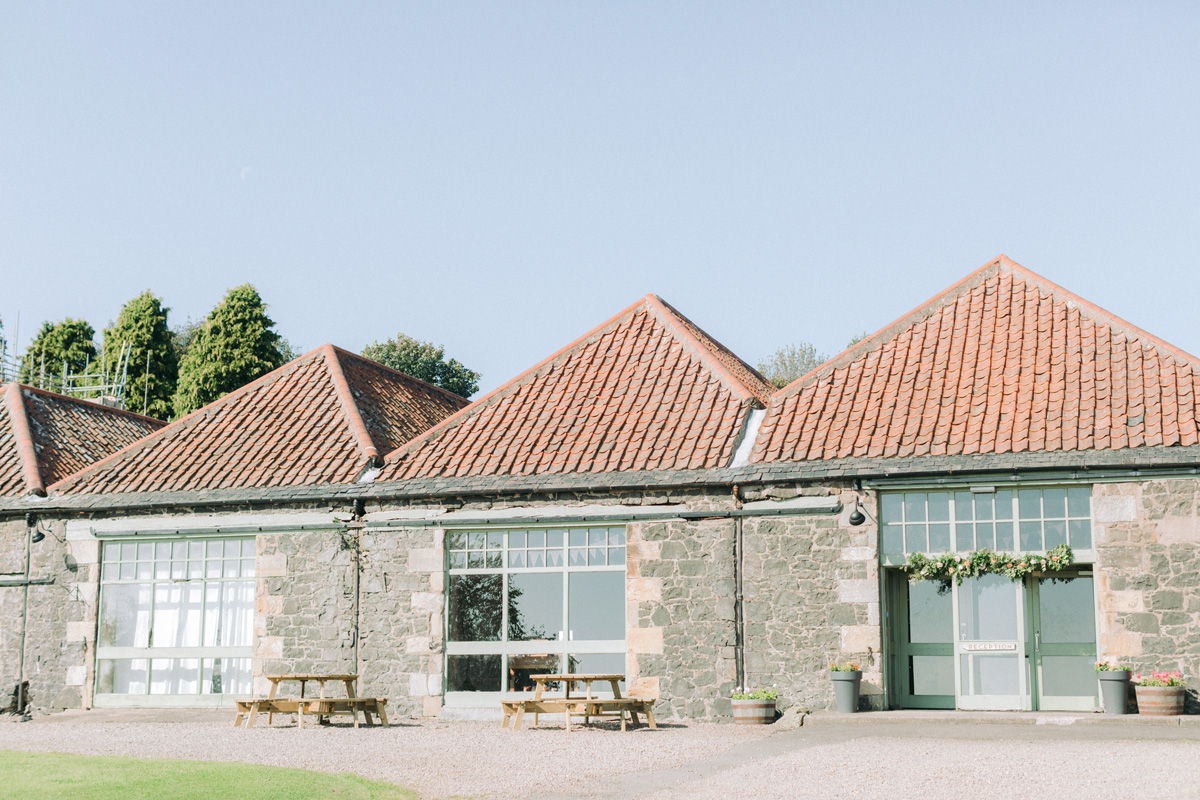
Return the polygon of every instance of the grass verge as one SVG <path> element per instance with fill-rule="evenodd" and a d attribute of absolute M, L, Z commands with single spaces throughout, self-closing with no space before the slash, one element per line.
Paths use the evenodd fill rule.
<path fill-rule="evenodd" d="M 315 800 L 329 798 L 340 800 L 416 800 L 418 794 L 406 788 L 368 780 L 352 775 L 232 763 L 140 758 L 0 751 L 0 796 L 13 799 L 130 800 L 211 800 L 230 798 L 253 798 L 257 800 Z"/>

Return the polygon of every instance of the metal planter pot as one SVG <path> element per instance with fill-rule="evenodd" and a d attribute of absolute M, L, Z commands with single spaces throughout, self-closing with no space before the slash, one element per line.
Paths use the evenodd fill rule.
<path fill-rule="evenodd" d="M 1123 715 L 1127 713 L 1128 691 L 1131 672 L 1127 671 L 1103 671 L 1096 673 L 1099 681 L 1105 714 L 1116 715 Z"/>
<path fill-rule="evenodd" d="M 1184 686 L 1146 686 L 1136 685 L 1135 689 L 1139 715 L 1154 716 L 1174 716 L 1183 714 L 1184 700 Z"/>
<path fill-rule="evenodd" d="M 731 699 L 735 725 L 763 725 L 773 723 L 775 719 L 776 704 L 774 700 Z"/>
<path fill-rule="evenodd" d="M 858 711 L 862 671 L 831 671 L 830 674 L 834 689 L 838 713 L 854 713 Z"/>

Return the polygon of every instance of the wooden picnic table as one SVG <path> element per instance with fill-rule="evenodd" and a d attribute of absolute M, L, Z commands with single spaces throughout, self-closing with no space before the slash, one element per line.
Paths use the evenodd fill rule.
<path fill-rule="evenodd" d="M 234 723 L 235 727 L 239 725 L 244 714 L 248 712 L 247 727 L 252 727 L 258 711 L 263 710 L 268 713 L 268 725 L 272 722 L 274 713 L 297 713 L 298 727 L 303 728 L 305 714 L 316 715 L 320 723 L 330 716 L 352 716 L 355 728 L 359 727 L 358 712 L 362 711 L 365 721 L 373 725 L 372 712 L 378 715 L 384 728 L 389 725 L 386 715 L 386 698 L 362 698 L 357 695 L 356 686 L 359 674 L 341 673 L 287 673 L 283 674 L 270 674 L 263 676 L 272 683 L 268 698 L 238 701 L 238 714 Z M 288 681 L 300 682 L 300 694 L 298 698 L 277 698 L 280 683 Z M 343 683 L 346 693 L 346 698 L 326 697 L 326 683 Z M 310 682 L 320 683 L 319 696 L 315 698 L 305 698 L 306 684 Z"/>
<path fill-rule="evenodd" d="M 530 675 L 536 686 L 531 700 L 502 701 L 504 716 L 501 727 L 507 727 L 510 716 L 514 718 L 514 729 L 519 729 L 525 712 L 533 713 L 536 727 L 540 713 L 563 713 L 566 720 L 566 730 L 571 731 L 571 715 L 583 716 L 586 724 L 590 723 L 592 717 L 620 716 L 622 730 L 626 729 L 625 714 L 629 714 L 630 722 L 635 725 L 639 724 L 638 713 L 645 713 L 650 728 L 656 728 L 652 710 L 653 701 L 636 698 L 623 698 L 618 684 L 626 679 L 623 674 L 596 673 L 561 674 L 560 673 Z M 610 683 L 613 698 L 595 696 L 592 687 L 593 682 Z M 548 684 L 563 683 L 565 693 L 560 697 L 549 697 L 544 694 Z M 572 685 L 583 683 L 586 687 L 583 695 L 571 696 Z"/>

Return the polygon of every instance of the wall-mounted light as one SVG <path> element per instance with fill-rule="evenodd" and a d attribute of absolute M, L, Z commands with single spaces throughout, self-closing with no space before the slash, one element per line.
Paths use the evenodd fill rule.
<path fill-rule="evenodd" d="M 32 530 L 32 534 L 30 538 L 31 543 L 39 543 L 45 539 L 47 535 L 62 543 L 66 543 L 54 534 L 53 529 L 48 525 L 43 526 L 35 512 L 27 512 L 25 519 L 27 527 Z"/>
<path fill-rule="evenodd" d="M 848 517 L 849 524 L 856 527 L 863 524 L 866 520 L 866 516 L 862 509 L 860 500 L 856 494 L 855 503 L 855 507 Z"/>

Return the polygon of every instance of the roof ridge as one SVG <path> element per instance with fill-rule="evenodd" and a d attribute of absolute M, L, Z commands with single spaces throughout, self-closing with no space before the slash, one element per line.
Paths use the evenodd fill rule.
<path fill-rule="evenodd" d="M 13 381 L 6 386 L 5 399 L 8 409 L 26 484 L 27 494 L 46 495 L 46 491 L 39 467 L 35 446 L 29 424 L 28 415 L 21 394 L 21 385 Z"/>
<path fill-rule="evenodd" d="M 222 407 L 261 386 L 271 383 L 322 353 L 322 348 L 319 347 L 267 373 L 177 420 L 170 422 L 152 433 L 52 484 L 49 489 L 59 491 L 89 474 L 118 461 L 136 449 L 146 447 L 150 444 L 176 431 L 189 427 L 198 419 L 211 413 L 217 408 Z"/>
<path fill-rule="evenodd" d="M 362 450 L 366 460 L 366 467 L 375 467 L 381 465 L 383 461 L 367 429 L 360 410 L 350 388 L 337 352 L 332 345 L 327 343 L 320 348 L 324 356 L 325 361 L 344 415 L 353 436 Z"/>
<path fill-rule="evenodd" d="M 812 369 L 775 393 L 776 399 L 795 393 L 839 368 L 855 361 L 881 346 L 902 331 L 926 319 L 959 297 L 1002 271 L 1018 276 L 1048 293 L 1075 304 L 1088 312 L 1086 316 L 1128 335 L 1147 340 L 1160 350 L 1195 369 L 1200 368 L 1200 359 L 1049 280 L 1001 253 L 949 287 L 859 342 Z"/>
<path fill-rule="evenodd" d="M 684 339 L 684 345 L 690 345 L 722 382 L 743 400 L 755 399 L 765 406 L 775 389 L 758 371 L 656 294 L 650 293 L 644 298 L 657 320 L 669 326 L 678 337 Z M 735 375 L 731 369 L 722 362 L 719 353 L 724 353 L 735 360 L 762 382 L 757 391 Z"/>
<path fill-rule="evenodd" d="M 392 462 L 397 458 L 402 458 L 409 451 L 414 451 L 425 443 L 440 436 L 474 414 L 479 409 L 496 403 L 536 377 L 562 359 L 594 338 L 598 337 L 627 317 L 635 313 L 638 308 L 648 303 L 645 296 L 590 330 L 482 397 L 472 402 L 444 420 L 385 455 L 385 462 Z"/>
<path fill-rule="evenodd" d="M 469 399 L 444 388 L 428 382 L 357 353 L 353 352 L 332 344 L 326 345 L 342 356 L 349 356 L 357 360 L 405 379 L 442 394 L 447 397 L 463 403 L 471 403 Z"/>
<path fill-rule="evenodd" d="M 25 384 L 17 383 L 23 391 L 27 391 L 42 395 L 56 400 L 67 401 L 91 409 L 96 409 L 135 418 L 140 420 L 153 422 L 162 425 L 171 424 L 166 421 L 127 410 L 110 406 L 85 398 L 78 398 Z"/>

